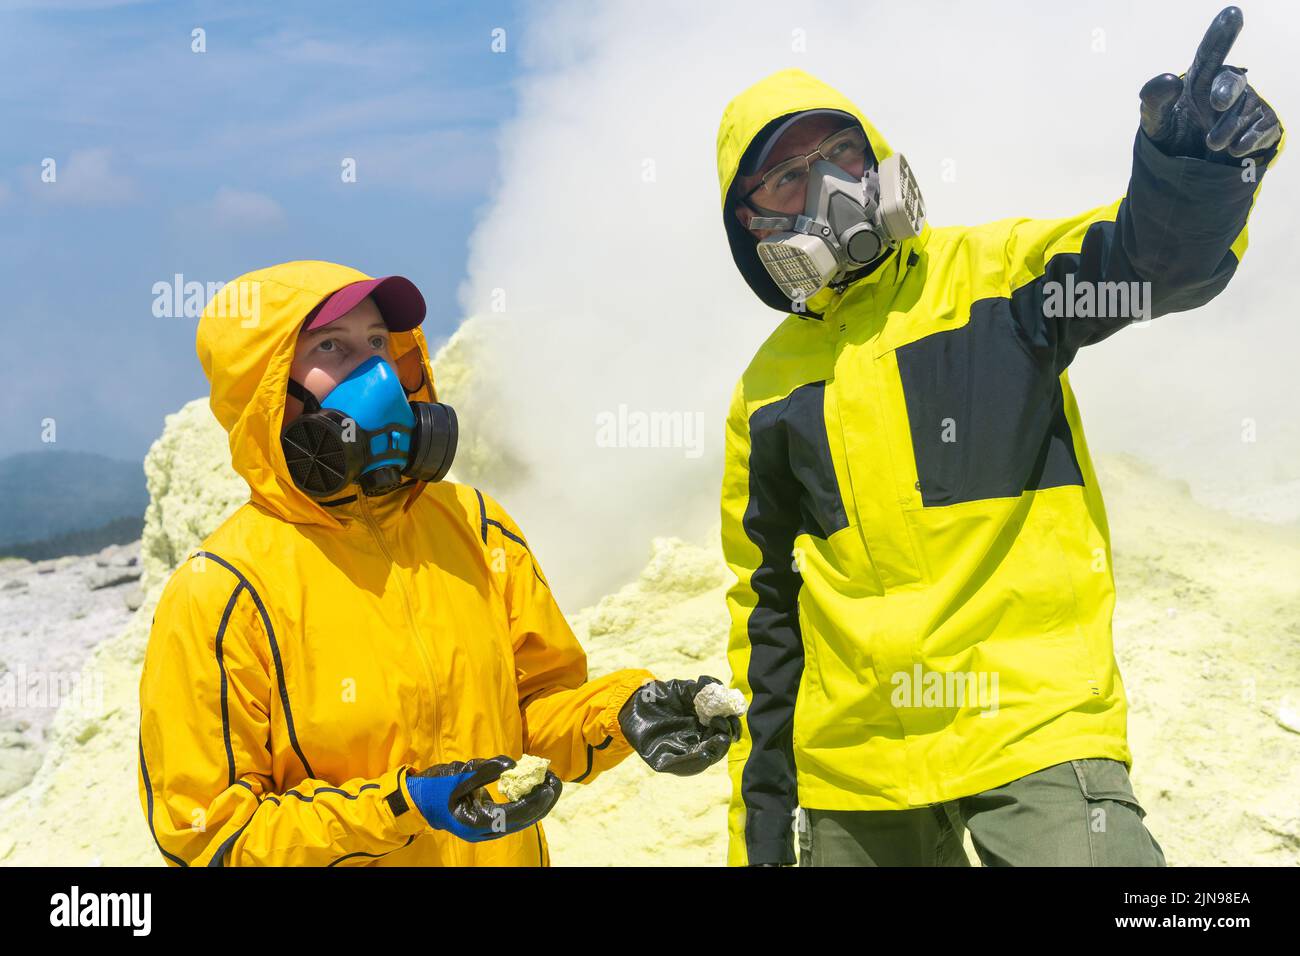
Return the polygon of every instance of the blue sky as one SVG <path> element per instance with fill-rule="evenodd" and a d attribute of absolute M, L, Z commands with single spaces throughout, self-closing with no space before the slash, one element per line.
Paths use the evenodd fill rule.
<path fill-rule="evenodd" d="M 515 3 L 247 3 L 0 0 L 0 50 L 7 78 L 0 90 L 5 129 L 0 141 L 0 281 L 6 291 L 0 359 L 0 447 L 7 453 L 42 449 L 41 420 L 57 422 L 57 448 L 139 460 L 162 429 L 163 417 L 208 390 L 194 350 L 194 317 L 154 317 L 153 285 L 181 273 L 187 281 L 220 282 L 270 263 L 305 257 L 341 261 L 373 274 L 403 273 L 418 284 L 430 307 L 424 330 L 436 346 L 461 320 L 455 294 L 465 272 L 466 241 L 498 175 L 496 131 L 514 110 L 521 40 Z M 342 183 L 343 159 L 356 159 L 357 182 Z M 45 158 L 56 160 L 57 182 L 40 181 Z M 194 29 L 205 30 L 206 53 L 191 51 Z M 505 52 L 492 52 L 493 29 L 505 29 Z"/>

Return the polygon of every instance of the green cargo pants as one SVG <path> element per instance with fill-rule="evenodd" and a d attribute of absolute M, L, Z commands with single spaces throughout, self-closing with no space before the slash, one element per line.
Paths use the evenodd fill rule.
<path fill-rule="evenodd" d="M 1125 764 L 1110 758 L 1087 758 L 1060 763 L 982 793 L 924 807 L 894 811 L 848 811 L 805 809 L 798 814 L 799 866 L 971 866 L 963 845 L 966 830 L 981 861 L 985 866 L 1166 866 L 1162 849 L 1143 824 L 1145 813 L 1134 795 Z"/>

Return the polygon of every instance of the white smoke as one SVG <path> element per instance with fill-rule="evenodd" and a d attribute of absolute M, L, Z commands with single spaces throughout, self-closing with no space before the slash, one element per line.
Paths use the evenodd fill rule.
<path fill-rule="evenodd" d="M 872 4 L 694 3 L 543 5 L 507 37 L 523 64 L 516 115 L 500 130 L 500 188 L 472 238 L 462 307 L 492 325 L 491 351 L 478 370 L 462 427 L 490 429 L 490 441 L 515 464 L 483 483 L 519 521 L 568 607 L 605 592 L 640 568 L 657 533 L 707 539 L 717 524 L 723 418 L 734 385 L 753 353 L 781 318 L 754 298 L 732 265 L 720 219 L 715 143 L 722 108 L 735 94 L 771 71 L 797 65 L 849 95 L 914 166 L 935 225 L 1078 213 L 1119 197 L 1126 188 L 1141 85 L 1157 72 L 1185 70 L 1219 3 L 1132 4 L 1116 1 L 1038 7 L 1021 2 Z M 1294 308 L 1296 158 L 1286 155 L 1268 175 L 1251 225 L 1251 249 L 1230 288 L 1207 308 L 1122 333 L 1080 355 L 1071 371 L 1093 451 L 1130 450 L 1201 487 L 1251 495 L 1300 478 L 1300 436 L 1288 400 L 1300 338 Z M 1300 75 L 1292 67 L 1297 10 L 1289 5 L 1252 3 L 1229 62 L 1250 67 L 1250 78 L 1286 120 L 1294 120 Z M 627 414 L 661 412 L 704 423 L 697 458 L 692 448 L 601 447 L 599 417 Z M 1257 442 L 1242 442 L 1242 419 L 1257 421 Z"/>

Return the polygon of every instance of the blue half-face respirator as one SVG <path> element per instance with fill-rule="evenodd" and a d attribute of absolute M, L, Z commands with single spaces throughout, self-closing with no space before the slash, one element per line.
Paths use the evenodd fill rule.
<path fill-rule="evenodd" d="M 395 370 L 378 355 L 365 360 L 321 400 L 299 383 L 290 378 L 287 391 L 303 402 L 304 412 L 289 425 L 282 438 L 282 446 L 293 481 L 303 491 L 317 499 L 333 497 L 355 481 L 366 496 L 382 496 L 401 486 L 404 477 L 436 483 L 449 471 L 457 448 L 458 429 L 455 411 L 444 403 L 410 402 Z"/>

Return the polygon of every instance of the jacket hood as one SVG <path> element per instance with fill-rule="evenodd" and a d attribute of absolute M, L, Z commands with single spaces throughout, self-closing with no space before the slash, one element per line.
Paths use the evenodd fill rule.
<path fill-rule="evenodd" d="M 233 469 L 248 482 L 252 502 L 286 521 L 338 528 L 347 527 L 337 514 L 297 488 L 290 475 L 280 441 L 289 374 L 300 329 L 310 310 L 341 287 L 373 277 L 346 266 L 320 261 L 293 261 L 250 272 L 225 285 L 208 303 L 198 323 L 196 350 L 210 385 L 210 408 L 228 434 Z M 421 380 L 419 388 L 410 394 L 411 401 L 436 401 L 427 345 L 420 327 L 406 332 L 389 332 L 390 348 L 399 377 L 408 385 Z M 426 485 L 417 481 L 409 492 L 397 491 L 388 497 L 405 496 L 404 511 Z"/>
<path fill-rule="evenodd" d="M 717 153 L 723 220 L 734 261 L 751 289 L 764 303 L 782 313 L 790 313 L 790 301 L 780 291 L 758 259 L 755 236 L 743 227 L 733 214 L 735 200 L 731 193 L 742 159 L 756 140 L 794 114 L 816 109 L 830 109 L 850 114 L 861 124 L 877 163 L 894 154 L 890 145 L 856 105 L 830 86 L 799 69 L 787 69 L 772 74 L 756 83 L 734 98 L 725 108 L 718 133 Z M 911 249 L 920 240 L 907 240 L 858 281 L 869 281 L 881 274 L 891 258 Z M 807 303 L 811 311 L 833 296 L 823 289 Z M 927 224 L 920 239 L 924 239 L 929 228 Z"/>

